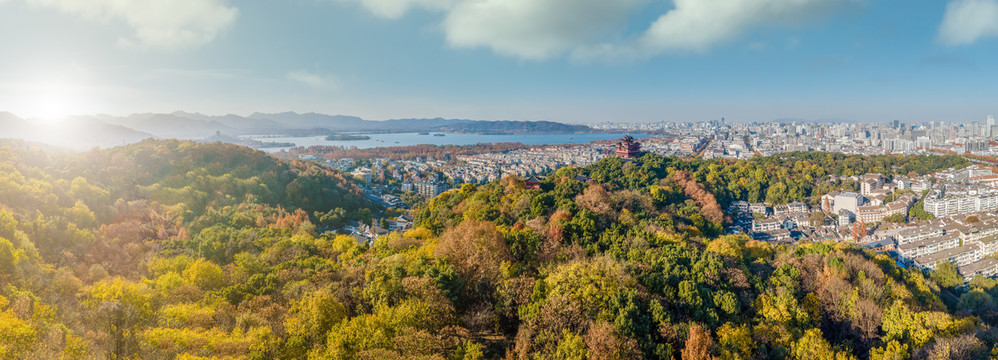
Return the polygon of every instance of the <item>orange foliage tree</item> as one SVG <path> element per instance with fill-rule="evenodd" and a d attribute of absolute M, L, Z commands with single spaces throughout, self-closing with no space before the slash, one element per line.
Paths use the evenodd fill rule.
<path fill-rule="evenodd" d="M 700 184 L 696 181 L 690 173 L 682 170 L 677 170 L 674 175 L 674 178 L 680 185 L 683 189 L 686 196 L 694 201 L 700 207 L 705 218 L 713 222 L 723 222 L 724 218 L 723 212 L 714 195 L 709 192 Z"/>

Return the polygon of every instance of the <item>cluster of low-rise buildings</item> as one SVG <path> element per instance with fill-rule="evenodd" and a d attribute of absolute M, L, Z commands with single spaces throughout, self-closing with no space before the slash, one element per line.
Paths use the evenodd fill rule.
<path fill-rule="evenodd" d="M 910 192 L 905 192 L 892 201 L 885 203 L 889 198 L 899 190 L 908 190 L 911 182 L 899 181 L 888 182 L 881 174 L 866 174 L 860 180 L 860 193 L 834 191 L 826 194 L 821 197 L 822 210 L 836 215 L 840 226 L 848 225 L 857 221 L 869 224 L 883 221 L 888 218 L 897 215 L 901 215 L 907 218 L 908 211 L 917 200 L 917 196 Z"/>
<path fill-rule="evenodd" d="M 941 261 L 951 261 L 956 265 L 959 273 L 968 281 L 975 276 L 998 276 L 998 260 L 993 256 L 998 250 L 998 213 L 985 212 L 943 217 L 921 222 L 896 225 L 877 226 L 878 230 L 869 235 L 866 224 L 847 225 L 832 223 L 825 225 L 813 224 L 814 214 L 824 214 L 821 210 L 799 202 L 771 207 L 758 203 L 753 204 L 740 201 L 732 204 L 731 211 L 736 214 L 766 214 L 761 217 L 757 215 L 751 221 L 746 231 L 753 239 L 778 243 L 790 243 L 796 240 L 823 241 L 828 240 L 839 241 L 854 240 L 871 249 L 895 254 L 901 263 L 933 271 Z M 910 199 L 903 197 L 882 207 L 889 208 L 895 203 L 907 204 L 915 199 L 913 194 Z"/>
<path fill-rule="evenodd" d="M 887 204 L 881 205 L 875 205 L 861 206 L 857 208 L 856 219 L 864 223 L 871 223 L 880 222 L 890 217 L 900 215 L 906 219 L 910 208 L 917 200 L 915 194 L 911 193 L 904 193 L 897 199 Z"/>
<path fill-rule="evenodd" d="M 940 184 L 933 188 L 925 198 L 925 210 L 937 216 L 946 216 L 978 212 L 998 210 L 998 189 L 990 186 L 980 185 L 970 185 Z"/>
<path fill-rule="evenodd" d="M 871 237 L 872 241 L 893 243 L 893 248 L 902 262 L 925 269 L 935 270 L 942 261 L 950 261 L 956 265 L 959 273 L 968 281 L 975 276 L 998 276 L 998 260 L 993 256 L 998 250 L 998 214 L 986 212 L 945 217 L 877 231 Z"/>
<path fill-rule="evenodd" d="M 340 229 L 356 240 L 360 244 L 373 245 L 373 241 L 379 237 L 386 235 L 390 232 L 397 231 L 403 232 L 413 228 L 414 224 L 410 214 L 403 214 L 393 218 L 386 218 L 384 221 L 388 227 L 383 227 L 377 222 L 370 224 L 366 224 L 356 221 L 350 221 Z"/>
<path fill-rule="evenodd" d="M 722 139 L 715 139 L 709 142 L 702 154 L 703 159 L 713 159 L 717 158 L 732 159 L 749 159 L 755 156 L 754 152 L 748 144 L 743 138 L 724 138 Z"/>
<path fill-rule="evenodd" d="M 378 193 L 371 191 L 366 191 L 365 194 L 368 198 L 370 200 L 383 206 L 387 208 L 403 208 L 407 206 L 402 199 L 397 196 L 389 194 L 384 194 Z"/>
<path fill-rule="evenodd" d="M 525 177 L 546 172 L 567 166 L 588 166 L 608 156 L 608 146 L 604 144 L 589 144 L 576 146 L 533 148 L 502 152 L 477 154 L 472 156 L 460 156 L 456 158 L 463 163 L 456 165 L 449 165 L 441 169 L 444 175 L 457 183 L 484 183 L 497 180 L 508 175 L 515 175 Z"/>
<path fill-rule="evenodd" d="M 732 202 L 729 212 L 738 217 L 734 231 L 742 230 L 757 240 L 788 242 L 795 240 L 832 241 L 854 240 L 871 249 L 894 254 L 901 264 L 934 271 L 942 261 L 949 261 L 955 264 L 960 275 L 968 281 L 976 276 L 992 277 L 998 275 L 998 259 L 994 256 L 998 251 L 998 191 L 989 180 L 994 175 L 991 168 L 976 165 L 965 168 L 947 170 L 919 178 L 895 176 L 892 182 L 879 174 L 868 174 L 850 179 L 859 183 L 860 192 L 834 191 L 823 195 L 814 208 L 799 202 L 769 207 L 764 203 Z M 907 223 L 907 214 L 925 190 L 924 210 L 935 215 L 936 219 L 914 223 Z M 814 220 L 829 220 L 824 214 L 830 214 L 839 221 L 815 225 Z M 900 219 L 888 219 L 896 215 L 904 216 Z"/>
<path fill-rule="evenodd" d="M 735 226 L 737 232 L 745 232 L 757 240 L 786 243 L 794 240 L 793 230 L 801 230 L 812 227 L 811 212 L 810 206 L 802 202 L 792 202 L 788 204 L 775 206 L 771 208 L 763 203 L 750 203 L 743 201 L 735 201 L 729 207 L 729 212 L 739 218 Z M 797 231 L 798 237 L 801 233 Z"/>
<path fill-rule="evenodd" d="M 924 205 L 926 211 L 937 216 L 946 216 L 998 210 L 998 178 L 991 168 L 974 165 L 963 169 L 956 169 L 935 174 L 938 183 L 933 185 L 925 198 Z"/>

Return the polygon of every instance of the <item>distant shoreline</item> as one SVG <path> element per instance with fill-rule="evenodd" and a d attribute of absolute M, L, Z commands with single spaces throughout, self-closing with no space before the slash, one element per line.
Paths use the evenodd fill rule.
<path fill-rule="evenodd" d="M 520 142 L 527 145 L 586 144 L 594 142 L 614 141 L 621 138 L 626 134 L 618 133 L 591 133 L 577 134 L 573 133 L 511 134 L 466 134 L 433 132 L 428 135 L 422 135 L 416 132 L 407 133 L 353 134 L 339 134 L 331 136 L 293 137 L 256 136 L 242 137 L 246 139 L 291 143 L 296 144 L 286 148 L 299 147 L 326 146 L 363 149 L 384 147 L 424 145 L 450 146 Z M 631 134 L 637 137 L 645 137 L 645 134 Z M 276 147 L 267 151 L 279 150 Z"/>
<path fill-rule="evenodd" d="M 335 134 L 333 135 L 329 135 L 324 138 L 328 141 L 350 141 L 371 140 L 370 136 L 362 135 L 340 134 Z"/>

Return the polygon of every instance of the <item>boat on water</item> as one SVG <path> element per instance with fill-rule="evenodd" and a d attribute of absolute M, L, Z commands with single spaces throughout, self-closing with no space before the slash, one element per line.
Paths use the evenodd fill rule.
<path fill-rule="evenodd" d="M 428 132 L 419 132 L 418 135 L 430 135 L 430 133 Z"/>
<path fill-rule="evenodd" d="M 445 134 L 439 133 L 435 134 L 432 135 L 435 136 L 441 137 L 445 136 Z"/>

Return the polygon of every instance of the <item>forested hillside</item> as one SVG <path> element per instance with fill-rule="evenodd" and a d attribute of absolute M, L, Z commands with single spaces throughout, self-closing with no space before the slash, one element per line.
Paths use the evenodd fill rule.
<path fill-rule="evenodd" d="M 46 151 L 13 141 L 0 149 L 0 317 L 0 358 L 150 358 L 185 352 L 165 344 L 187 337 L 207 342 L 190 344 L 195 349 L 218 346 L 230 354 L 249 354 L 260 340 L 275 334 L 245 317 L 260 316 L 257 306 L 280 305 L 283 301 L 261 301 L 281 283 L 280 272 L 253 266 L 265 252 L 273 251 L 290 270 L 296 257 L 276 254 L 284 251 L 294 253 L 316 238 L 316 213 L 335 213 L 351 219 L 371 219 L 359 189 L 337 173 L 310 164 L 281 162 L 261 152 L 238 146 L 174 141 L 147 141 L 129 146 L 77 154 Z M 226 326 L 194 326 L 213 318 L 225 321 Z M 236 263 L 252 266 L 241 270 Z M 244 302 L 254 298 L 257 305 Z"/>
<path fill-rule="evenodd" d="M 320 232 L 322 214 L 368 220 L 357 190 L 336 173 L 312 165 L 282 163 L 259 152 L 233 146 L 151 141 L 131 146 L 76 155 L 17 149 L 0 150 L 0 358 L 287 359 L 829 359 L 988 358 L 994 347 L 995 282 L 978 278 L 967 291 L 942 287 L 921 271 L 900 268 L 889 258 L 851 245 L 814 243 L 780 247 L 739 236 L 723 236 L 724 204 L 733 200 L 802 201 L 825 190 L 854 184 L 824 181 L 828 175 L 925 173 L 966 163 L 958 157 L 862 157 L 815 153 L 795 154 L 737 162 L 691 161 L 647 155 L 632 163 L 613 158 L 586 168 L 566 168 L 549 175 L 540 189 L 527 190 L 517 178 L 445 192 L 416 212 L 417 229 L 378 238 L 370 248 L 349 237 Z M 573 180 L 578 173 L 592 178 L 586 183 Z"/>

